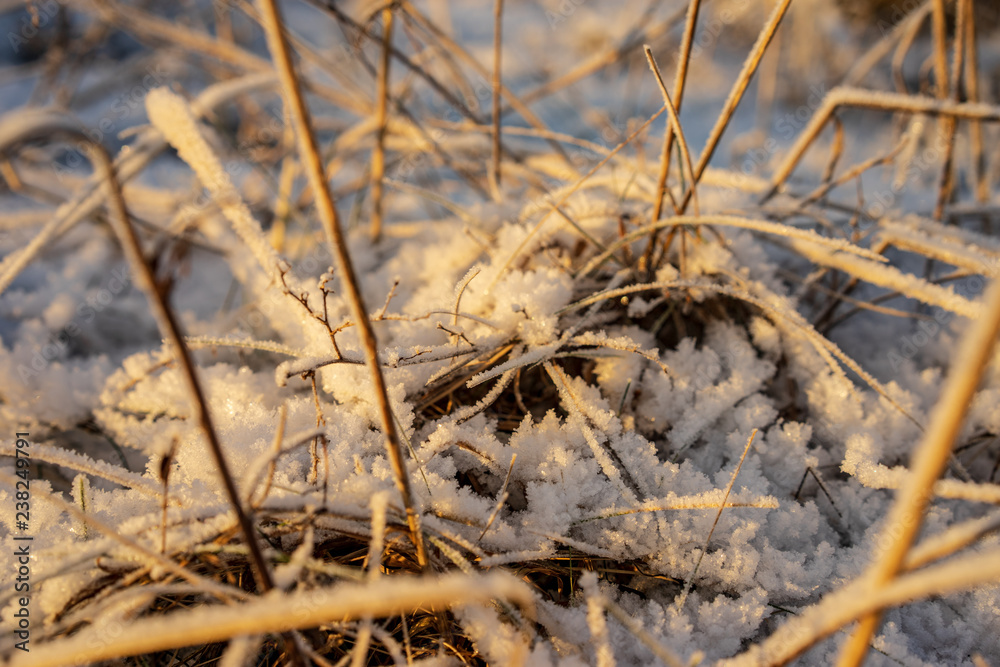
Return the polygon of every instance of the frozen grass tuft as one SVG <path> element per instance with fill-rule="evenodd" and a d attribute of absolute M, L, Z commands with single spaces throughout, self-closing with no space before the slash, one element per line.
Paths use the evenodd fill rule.
<path fill-rule="evenodd" d="M 19 650 L 10 619 L 20 605 L 13 567 L 0 571 L 6 664 L 456 664 L 539 665 L 712 664 L 981 664 L 1000 650 L 994 624 L 1000 605 L 996 511 L 1000 498 L 1000 377 L 995 346 L 1000 306 L 995 142 L 1000 105 L 986 93 L 1000 53 L 983 3 L 930 1 L 882 31 L 854 23 L 828 0 L 777 1 L 770 10 L 723 2 L 562 3 L 556 11 L 530 3 L 281 3 L 192 3 L 189 15 L 114 2 L 60 4 L 4 65 L 0 152 L 5 217 L 0 222 L 0 420 L 31 444 L 0 443 L 15 473 L 0 472 L 0 505 L 11 509 L 31 482 L 31 651 Z M 0 526 L 5 541 L 25 533 L 5 511 Z"/>

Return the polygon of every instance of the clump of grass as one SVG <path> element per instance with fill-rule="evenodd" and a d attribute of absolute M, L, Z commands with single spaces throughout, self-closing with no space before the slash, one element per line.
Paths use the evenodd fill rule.
<path fill-rule="evenodd" d="M 755 428 L 725 487 L 700 495 L 662 497 L 603 430 L 643 430 L 663 461 L 684 462 L 698 446 L 671 443 L 660 426 L 638 425 L 636 394 L 651 389 L 626 384 L 611 419 L 586 396 L 608 355 L 643 359 L 649 371 L 683 383 L 660 354 L 691 338 L 702 343 L 721 323 L 749 332 L 762 321 L 813 353 L 848 396 L 862 402 L 858 378 L 923 435 L 908 471 L 892 470 L 877 459 L 857 459 L 843 470 L 867 487 L 899 489 L 889 523 L 906 526 L 862 575 L 804 606 L 771 634 L 749 642 L 728 664 L 784 664 L 857 620 L 840 664 L 860 664 L 887 607 L 1000 581 L 995 550 L 979 542 L 998 526 L 995 517 L 958 522 L 918 544 L 916 537 L 934 498 L 997 503 L 993 479 L 973 479 L 956 456 L 962 423 L 992 353 L 1000 321 L 1000 289 L 995 284 L 981 300 L 959 297 L 932 273 L 935 262 L 995 280 L 1000 249 L 990 235 L 944 224 L 966 173 L 976 185 L 970 212 L 988 218 L 989 178 L 982 136 L 986 125 L 1000 121 L 1000 107 L 979 100 L 973 3 L 958 2 L 949 72 L 944 2 L 929 2 L 916 21 L 931 18 L 933 95 L 856 87 L 860 76 L 829 92 L 768 180 L 709 169 L 791 4 L 779 1 L 765 20 L 697 157 L 681 123 L 701 2 L 687 3 L 671 94 L 654 55 L 672 19 L 639 27 L 639 36 L 522 96 L 503 70 L 504 2 L 493 3 L 493 62 L 488 66 L 410 2 L 388 3 L 360 15 L 335 5 L 315 4 L 344 29 L 343 62 L 335 63 L 290 31 L 273 1 L 217 7 L 212 33 L 116 2 L 77 8 L 100 27 L 115 26 L 160 49 L 168 41 L 188 49 L 205 77 L 221 79 L 192 100 L 160 87 L 146 97 L 152 126 L 114 160 L 66 115 L 9 115 L 0 120 L 2 173 L 12 191 L 45 200 L 48 193 L 23 183 L 35 169 L 30 151 L 17 161 L 8 148 L 54 133 L 88 146 L 98 168 L 26 243 L 0 263 L 0 290 L 7 289 L 29 263 L 88 216 L 111 222 L 169 345 L 161 359 L 132 375 L 120 393 L 177 370 L 225 491 L 224 506 L 188 507 L 171 493 L 176 440 L 160 457 L 160 485 L 116 465 L 100 465 L 57 448 L 38 448 L 35 458 L 158 498 L 157 521 L 120 531 L 54 493 L 37 495 L 84 526 L 84 540 L 107 539 L 81 584 L 44 623 L 30 657 L 11 652 L 13 665 L 125 659 L 132 664 L 409 664 L 450 655 L 466 664 L 519 663 L 556 634 L 551 607 L 584 607 L 595 664 L 615 664 L 612 628 L 622 628 L 667 665 L 685 664 L 666 638 L 650 633 L 603 589 L 674 599 L 681 614 L 690 594 L 721 592 L 697 577 L 725 508 L 771 509 L 788 500 L 730 495 L 753 443 Z M 496 521 L 526 510 L 528 493 L 513 473 L 517 465 L 465 440 L 448 445 L 476 463 L 455 465 L 455 485 L 492 508 L 481 518 L 419 501 L 421 483 L 432 494 L 431 460 L 440 453 L 412 440 L 480 419 L 505 439 L 557 412 L 571 424 L 617 495 L 602 512 L 547 537 L 550 549 L 524 553 L 487 546 Z M 140 238 L 128 186 L 168 144 L 193 169 L 210 198 L 201 206 L 222 212 L 254 263 L 226 257 L 236 278 L 272 292 L 292 324 L 275 318 L 248 337 L 182 336 L 160 255 L 150 260 L 151 241 L 181 244 L 196 235 L 199 212 L 184 208 Z M 879 306 L 876 301 L 900 295 L 973 321 L 928 423 L 826 334 L 848 317 L 843 303 L 887 316 L 920 318 L 922 312 Z M 251 465 L 248 480 L 233 479 L 191 351 L 205 349 L 275 368 L 279 385 L 306 380 L 317 410 L 314 430 L 286 436 L 284 407 L 272 446 Z M 941 162 L 932 220 L 904 221 L 840 200 L 843 188 L 877 167 L 907 168 L 909 137 L 890 153 L 842 168 L 847 109 L 875 110 L 906 121 L 915 116 L 938 117 L 949 148 Z M 396 311 L 394 283 L 379 311 L 370 310 L 350 242 L 350 228 L 369 220 L 364 251 L 391 257 L 405 236 L 457 216 L 491 261 L 472 269 L 455 285 L 453 310 Z M 324 410 L 326 370 L 363 367 L 395 490 L 361 504 L 329 494 L 331 444 Z M 529 107 L 581 77 L 613 66 L 643 71 L 664 102 L 608 148 L 550 131 Z M 572 530 L 582 524 L 693 510 L 716 510 L 690 569 L 672 577 L 645 558 L 617 558 L 605 545 L 582 542 Z M 240 127 L 260 122 L 259 90 L 279 88 L 284 119 L 270 159 L 252 164 L 264 181 L 278 174 L 274 196 L 249 204 L 217 155 L 219 135 L 203 128 L 229 101 L 238 101 Z M 512 274 L 551 269 L 571 277 L 571 300 L 549 313 L 516 312 L 530 326 L 551 317 L 555 333 L 540 343 L 528 327 L 504 326 L 462 304 L 494 294 Z M 792 258 L 790 274 L 817 308 L 811 320 L 765 276 L 705 256 L 735 258 L 731 230 L 749 231 Z M 797 167 L 832 123 L 837 134 L 819 184 L 792 180 Z M 790 344 L 774 354 L 776 371 L 763 392 L 781 401 L 805 354 Z M 313 210 L 336 269 L 325 270 L 316 289 L 290 267 L 320 244 Z M 309 444 L 307 491 L 276 487 L 277 462 Z M 698 196 L 721 183 L 741 187 L 753 196 L 738 212 L 710 210 Z M 493 225 L 479 219 L 484 203 L 515 208 L 520 235 L 503 246 Z M 424 385 L 398 402 L 387 373 L 437 363 Z M 869 52 L 872 67 L 893 49 L 904 62 L 917 28 L 888 32 Z M 390 324 L 447 340 L 395 350 L 380 343 Z M 273 63 L 235 36 L 235 17 L 266 36 Z M 393 207 L 386 186 L 424 203 L 429 223 Z M 891 247 L 927 260 L 923 277 L 886 261 Z M 470 75 L 489 80 L 490 113 L 478 108 Z M 569 158 L 572 145 L 583 145 L 596 156 L 586 170 Z M 327 301 L 342 291 L 350 311 L 337 323 Z M 299 325 L 330 344 L 318 356 L 312 340 L 287 333 Z M 451 106 L 455 116 L 443 120 L 426 108 L 429 100 Z M 968 129 L 972 151 L 952 151 L 961 129 Z M 782 408 L 788 414 L 809 410 L 795 395 Z M 104 619 L 133 625 L 112 638 Z M 69 66 L 65 55 L 52 49 L 52 71 Z M 80 572 L 72 562 L 52 577 Z M 836 496 L 809 467 L 828 499 Z M 938 480 L 949 466 L 960 480 Z M 504 122 L 517 114 L 527 128 Z M 661 139 L 655 122 L 667 116 Z"/>

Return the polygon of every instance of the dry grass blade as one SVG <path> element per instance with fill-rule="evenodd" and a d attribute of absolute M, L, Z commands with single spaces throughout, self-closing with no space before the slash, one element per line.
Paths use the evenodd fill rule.
<path fill-rule="evenodd" d="M 830 91 L 794 144 L 784 160 L 775 171 L 771 181 L 771 188 L 765 200 L 776 194 L 788 178 L 806 151 L 835 111 L 842 107 L 848 107 L 914 114 L 922 114 L 953 117 L 957 119 L 987 121 L 1000 121 L 1000 107 L 981 103 L 958 103 L 948 100 L 940 100 L 924 96 L 872 91 L 847 87 L 839 87 Z"/>
<path fill-rule="evenodd" d="M 965 71 L 964 82 L 966 89 L 966 97 L 969 102 L 976 103 L 980 101 L 979 82 L 979 59 L 978 55 L 976 23 L 974 19 L 975 6 L 973 2 L 966 2 L 965 6 L 968 14 L 965 18 L 967 33 L 965 37 Z M 976 201 L 984 203 L 989 199 L 989 185 L 987 175 L 986 160 L 983 144 L 983 137 L 982 124 L 978 121 L 970 121 L 970 131 L 973 154 L 973 172 L 976 185 L 975 190 Z"/>
<path fill-rule="evenodd" d="M 506 574 L 495 573 L 472 577 L 462 574 L 451 574 L 402 582 L 397 578 L 383 578 L 376 582 L 363 585 L 347 584 L 335 587 L 288 593 L 280 597 L 259 599 L 244 604 L 225 607 L 203 606 L 161 617 L 139 619 L 124 627 L 114 642 L 105 641 L 100 628 L 85 629 L 73 636 L 33 648 L 31 653 L 16 656 L 7 664 L 11 667 L 64 667 L 70 655 L 78 665 L 228 640 L 234 637 L 311 628 L 328 623 L 361 618 L 366 615 L 384 617 L 416 609 L 443 610 L 457 604 L 487 604 L 498 598 L 507 599 L 519 606 L 528 618 L 534 617 L 534 599 L 527 585 Z"/>
<path fill-rule="evenodd" d="M 375 149 L 372 154 L 371 175 L 372 211 L 371 234 L 373 242 L 378 242 L 381 236 L 383 221 L 383 179 L 385 171 L 385 141 L 388 124 L 387 115 L 387 108 L 393 25 L 393 11 L 390 4 L 382 10 L 382 48 L 376 87 L 376 114 L 375 118 L 377 125 Z"/>
<path fill-rule="evenodd" d="M 315 198 L 319 215 L 333 254 L 337 260 L 344 288 L 359 330 L 374 388 L 376 400 L 381 416 L 387 451 L 406 512 L 411 535 L 420 565 L 426 568 L 428 560 L 401 447 L 378 358 L 377 343 L 362 297 L 323 167 L 307 109 L 299 85 L 283 30 L 283 24 L 275 0 L 260 0 L 268 41 L 282 83 L 283 97 L 295 124 L 302 162 Z"/>
<path fill-rule="evenodd" d="M 688 171 L 691 187 L 695 188 L 694 168 L 693 168 L 687 143 L 681 127 L 677 109 L 671 99 L 649 46 L 645 45 L 644 50 L 647 60 L 659 86 L 668 114 L 670 128 L 668 132 L 677 137 L 683 162 Z M 653 220 L 657 220 L 662 209 L 663 190 L 666 186 L 665 182 L 657 184 L 657 202 L 654 206 L 654 215 Z M 670 154 L 665 140 L 664 157 L 662 155 L 661 176 L 668 171 Z M 694 216 L 700 215 L 696 188 L 693 192 Z"/>
<path fill-rule="evenodd" d="M 676 116 L 680 112 L 692 48 L 694 33 L 700 8 L 701 0 L 690 0 L 688 7 L 675 78 Z M 665 132 L 659 172 L 657 178 L 653 210 L 651 222 L 658 220 L 662 216 L 664 196 L 669 195 L 675 214 L 679 214 L 680 210 L 667 186 L 674 136 L 674 123 L 670 122 Z M 658 230 L 653 230 L 641 259 L 641 268 L 649 268 L 656 246 Z M 689 173 L 694 174 L 689 164 Z"/>
<path fill-rule="evenodd" d="M 940 132 L 945 139 L 943 164 L 933 216 L 935 220 L 942 220 L 945 207 L 952 197 L 954 185 L 954 158 L 957 124 L 955 118 L 946 116 L 939 120 Z M 966 34 L 965 21 L 968 14 L 965 6 L 968 0 L 957 0 L 953 66 L 951 77 L 952 100 L 956 102 L 961 102 L 961 77 L 965 53 L 964 42 Z M 944 83 L 936 86 L 937 97 L 944 99 L 948 97 L 948 82 L 940 78 L 942 74 L 946 74 L 946 62 L 944 36 L 944 0 L 935 0 L 933 20 L 936 77 Z"/>
<path fill-rule="evenodd" d="M 500 187 L 501 183 L 501 68 L 503 0 L 494 0 L 494 41 L 493 64 L 492 91 L 492 170 L 491 188 L 495 201 L 501 201 Z"/>
<path fill-rule="evenodd" d="M 776 667 L 787 664 L 816 644 L 851 622 L 887 608 L 934 596 L 940 596 L 985 585 L 1000 579 L 1000 549 L 994 548 L 971 555 L 959 557 L 944 563 L 898 577 L 882 587 L 873 587 L 869 578 L 855 581 L 829 594 L 818 603 L 793 616 L 768 638 L 735 657 L 717 662 L 717 667 Z"/>
<path fill-rule="evenodd" d="M 683 102 L 683 96 L 693 42 L 694 33 L 702 0 L 689 0 L 685 23 L 685 28 L 681 43 L 677 71 L 675 77 L 674 97 L 676 101 L 676 112 L 679 113 Z M 653 213 L 651 217 L 653 221 L 657 220 L 662 216 L 663 202 L 672 151 L 672 144 L 674 137 L 674 123 L 672 122 L 668 127 L 665 133 L 659 173 L 657 179 L 656 195 L 654 203 Z M 653 234 L 647 253 L 651 250 L 656 238 Z M 649 52 L 646 58 L 650 58 Z"/>
<path fill-rule="evenodd" d="M 736 79 L 712 130 L 695 168 L 694 180 L 690 183 L 680 204 L 680 213 L 684 212 L 693 195 L 695 186 L 704 173 L 722 137 L 766 50 L 778 28 L 792 0 L 779 0 L 767 20 Z"/>
<path fill-rule="evenodd" d="M 891 545 L 872 567 L 867 577 L 875 587 L 884 586 L 897 575 L 920 528 L 932 494 L 933 485 L 942 473 L 951 455 L 954 443 L 969 408 L 972 397 L 989 362 L 1000 327 L 1000 281 L 994 281 L 983 299 L 984 307 L 982 315 L 963 337 L 955 365 L 950 371 L 921 443 L 913 455 L 910 480 L 900 491 L 887 519 L 887 525 L 893 527 Z M 866 617 L 843 649 L 839 661 L 842 666 L 859 665 L 867 651 L 870 640 L 880 621 L 878 613 Z"/>
<path fill-rule="evenodd" d="M 934 55 L 933 65 L 935 76 L 935 85 L 934 89 L 937 97 L 941 99 L 947 98 L 949 87 L 947 63 L 947 24 L 945 0 L 932 0 L 932 32 Z"/>

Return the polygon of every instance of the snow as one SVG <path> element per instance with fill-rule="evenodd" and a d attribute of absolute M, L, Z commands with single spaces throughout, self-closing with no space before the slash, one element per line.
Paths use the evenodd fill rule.
<path fill-rule="evenodd" d="M 746 665 L 803 648 L 805 665 L 835 660 L 840 640 L 806 641 L 834 617 L 850 623 L 878 598 L 908 604 L 887 612 L 869 664 L 960 664 L 973 654 L 998 655 L 1000 586 L 973 576 L 997 571 L 996 517 L 982 508 L 1000 503 L 994 472 L 1000 423 L 1000 351 L 994 351 L 954 450 L 963 467 L 938 481 L 915 557 L 924 565 L 880 592 L 859 579 L 886 541 L 888 513 L 968 322 L 981 316 L 984 285 L 1000 274 L 1000 243 L 963 213 L 947 223 L 930 221 L 913 192 L 883 218 L 850 221 L 854 182 L 789 214 L 792 190 L 761 206 L 769 180 L 739 168 L 736 138 L 723 146 L 698 186 L 700 215 L 666 215 L 654 223 L 661 236 L 679 234 L 661 266 L 642 269 L 665 115 L 589 180 L 580 177 L 660 107 L 660 96 L 641 60 L 642 76 L 607 70 L 531 104 L 552 130 L 579 137 L 566 162 L 508 114 L 502 202 L 482 198 L 451 169 L 439 166 L 424 130 L 466 170 L 480 170 L 488 135 L 440 123 L 436 98 L 415 94 L 433 121 L 423 128 L 394 112 L 387 146 L 403 164 L 386 177 L 386 233 L 376 245 L 366 230 L 367 160 L 375 121 L 333 106 L 319 89 L 308 97 L 330 157 L 329 172 L 379 344 L 378 352 L 413 494 L 434 562 L 425 579 L 378 569 L 383 549 L 404 544 L 405 513 L 385 446 L 378 404 L 351 312 L 281 132 L 232 149 L 228 141 L 281 127 L 273 74 L 251 69 L 221 82 L 202 66 L 145 90 L 121 122 L 150 122 L 122 136 L 116 163 L 130 211 L 187 335 L 217 434 L 239 491 L 267 534 L 277 592 L 223 607 L 209 601 L 168 615 L 146 614 L 155 595 L 195 591 L 205 581 L 182 581 L 153 553 L 186 565 L 189 554 L 242 557 L 228 542 L 237 525 L 177 369 L 113 236 L 97 218 L 107 194 L 83 168 L 55 178 L 66 203 L 42 210 L 22 192 L 0 193 L 0 425 L 31 433 L 31 456 L 44 478 L 32 479 L 32 582 L 38 650 L 22 657 L 12 646 L 13 568 L 0 569 L 0 655 L 55 665 L 77 648 L 96 661 L 117 645 L 184 640 L 187 632 L 228 643 L 223 664 L 242 664 L 258 651 L 260 634 L 405 611 L 419 604 L 450 605 L 462 631 L 490 664 L 571 665 L 652 664 L 656 654 L 609 611 L 613 604 L 680 658 Z M 504 83 L 522 94 L 632 35 L 645 4 L 514 3 L 509 8 Z M 709 5 L 681 116 L 690 146 L 699 151 L 740 62 L 724 41 L 746 28 L 748 46 L 764 16 L 734 0 Z M 839 89 L 802 107 L 776 98 L 774 113 L 796 119 L 795 130 L 754 169 L 769 175 L 784 170 L 822 114 L 844 101 L 877 107 L 893 104 L 991 119 L 997 107 Z M 908 298 L 887 304 L 916 318 L 867 311 L 826 331 L 818 315 L 826 301 L 809 287 L 857 278 L 861 302 L 893 290 Z M 365 73 L 321 70 L 333 25 L 322 11 L 290 6 L 290 18 L 316 51 L 300 63 L 303 73 L 330 92 Z M 315 546 L 342 533 L 367 542 L 368 566 L 352 585 L 318 586 Z M 482 63 L 492 58 L 486 10 L 432 1 L 428 13 L 448 17 Z M 892 147 L 891 131 L 846 117 L 845 165 Z M 11 162 L 35 189 L 63 155 L 34 147 Z M 940 284 L 924 276 L 926 257 L 974 275 Z M 524 573 L 529 563 L 561 571 L 558 595 Z M 796 179 L 817 181 L 825 138 L 796 169 Z M 399 638 L 366 621 L 372 640 L 405 661 Z M 829 2 L 806 0 L 794 25 L 835 14 Z M 116 591 L 109 572 L 149 574 L 150 583 Z M 15 136 L 27 126 L 31 111 L 0 124 L 0 134 Z M 15 477 L 0 480 L 0 507 L 13 508 Z M 427 53 L 427 69 L 461 88 L 450 69 Z M 12 511 L 0 512 L 0 538 L 18 534 Z M 735 135 L 753 123 L 745 101 L 732 121 Z M 648 21 L 673 38 L 666 6 Z M 666 74 L 674 46 L 653 45 Z M 95 524 L 46 500 L 62 497 Z M 136 550 L 101 533 L 97 522 L 113 529 Z M 0 443 L 5 462 L 16 453 L 10 437 Z M 750 432 L 758 433 L 735 475 Z M 122 643 L 97 641 L 113 629 Z M 516 599 L 520 610 L 487 601 Z M 970 159 L 962 142 L 955 163 Z"/>

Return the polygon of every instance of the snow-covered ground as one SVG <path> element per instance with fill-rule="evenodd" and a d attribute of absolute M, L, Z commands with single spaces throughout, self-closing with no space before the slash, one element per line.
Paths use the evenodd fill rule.
<path fill-rule="evenodd" d="M 242 2 L 144 8 L 127 3 L 36 3 L 38 28 L 19 2 L 4 8 L 9 47 L 0 70 L 0 201 L 0 528 L 5 554 L 30 543 L 27 580 L 16 557 L 2 560 L 0 652 L 14 664 L 70 664 L 154 653 L 169 663 L 172 647 L 218 643 L 224 664 L 274 664 L 284 647 L 277 630 L 320 628 L 284 638 L 329 660 L 421 661 L 548 665 L 725 662 L 732 664 L 831 664 L 880 588 L 862 578 L 912 524 L 923 522 L 917 547 L 871 644 L 868 665 L 1000 664 L 999 540 L 1000 368 L 994 351 L 925 512 L 894 526 L 892 508 L 952 367 L 971 350 L 961 337 L 988 313 L 982 297 L 1000 270 L 995 107 L 1000 45 L 989 7 L 979 8 L 977 53 L 979 106 L 959 97 L 956 134 L 934 116 L 845 109 L 769 200 L 770 181 L 837 84 L 893 92 L 892 52 L 920 10 L 906 6 L 851 19 L 830 0 L 795 0 L 686 204 L 685 188 L 771 7 L 743 0 L 705 3 L 696 26 L 680 118 L 683 135 L 654 245 L 649 240 L 666 122 L 662 95 L 641 48 L 648 43 L 672 95 L 687 2 L 584 0 L 503 3 L 502 83 L 519 97 L 504 97 L 501 184 L 490 169 L 494 4 L 430 1 L 396 6 L 390 81 L 382 237 L 372 241 L 370 182 L 382 21 L 378 3 L 283 4 L 362 296 L 373 323 L 390 406 L 431 561 L 424 577 L 441 576 L 441 602 L 420 579 L 370 369 L 285 116 L 256 9 Z M 87 160 L 84 144 L 48 133 L 23 146 L 16 140 L 47 104 L 65 109 L 115 158 L 126 204 L 148 261 L 183 330 L 236 491 L 254 521 L 277 590 L 248 603 L 239 587 L 252 585 L 245 543 L 173 350 L 116 238 L 106 186 Z M 933 102 L 933 44 L 927 28 L 916 33 L 900 74 L 913 99 Z M 219 597 L 248 607 L 220 630 L 188 641 Z M 934 220 L 946 145 L 953 144 L 954 194 Z M 977 189 L 976 131 L 987 148 L 982 189 Z M 520 603 L 472 604 L 489 588 Z M 268 618 L 291 617 L 302 607 L 318 615 L 286 627 Z M 331 595 L 343 608 L 318 601 L 332 586 L 372 586 Z M 891 44 L 866 74 L 857 68 L 883 44 Z M 439 627 L 428 608 L 456 603 Z M 947 20 L 949 69 L 956 28 Z"/>

